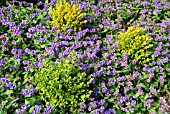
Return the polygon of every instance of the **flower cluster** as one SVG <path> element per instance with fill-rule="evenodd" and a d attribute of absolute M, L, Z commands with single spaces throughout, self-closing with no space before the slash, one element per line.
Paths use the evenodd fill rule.
<path fill-rule="evenodd" d="M 133 2 L 118 0 L 66 0 L 51 0 L 50 3 L 39 2 L 36 6 L 36 4 L 15 1 L 7 4 L 3 7 L 0 7 L 0 85 L 0 113 L 30 113 L 36 114 L 39 113 L 48 114 L 52 113 L 57 114 L 62 112 L 67 113 L 90 113 L 99 114 L 146 113 L 150 114 L 163 113 L 169 113 L 170 99 L 169 91 L 170 86 L 169 81 L 170 69 L 169 65 L 170 61 L 170 48 L 169 11 L 169 2 L 164 0 L 164 2 L 155 0 L 150 2 L 138 0 Z M 75 57 L 68 58 L 73 49 Z M 77 60 L 74 64 L 70 61 Z M 69 77 L 80 77 L 78 78 L 71 78 Z M 51 24 L 57 24 L 61 26 Z M 36 81 L 31 79 L 37 79 Z"/>

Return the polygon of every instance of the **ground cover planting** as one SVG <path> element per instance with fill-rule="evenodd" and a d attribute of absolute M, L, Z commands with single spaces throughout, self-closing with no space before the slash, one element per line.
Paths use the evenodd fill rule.
<path fill-rule="evenodd" d="M 6 5 L 0 7 L 0 99 L 0 114 L 127 114 L 169 114 L 170 110 L 170 35 L 170 2 L 163 0 L 135 0 L 131 2 L 127 0 L 47 0 L 44 2 L 39 2 L 36 4 L 18 1 L 6 2 Z"/>

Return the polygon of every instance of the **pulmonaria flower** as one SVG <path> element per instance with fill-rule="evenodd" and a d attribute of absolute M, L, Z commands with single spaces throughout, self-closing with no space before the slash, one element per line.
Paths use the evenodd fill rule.
<path fill-rule="evenodd" d="M 136 100 L 131 100 L 131 105 L 134 106 L 136 105 Z"/>
<path fill-rule="evenodd" d="M 88 108 L 88 111 L 92 111 L 92 106 L 91 104 Z"/>
<path fill-rule="evenodd" d="M 22 49 L 18 49 L 17 51 L 19 55 L 22 55 Z"/>
<path fill-rule="evenodd" d="M 100 112 L 103 113 L 105 110 L 104 106 L 101 106 L 100 108 Z"/>
<path fill-rule="evenodd" d="M 102 99 L 100 103 L 101 105 L 102 107 L 106 102 L 106 100 L 104 98 L 103 101 Z"/>
<path fill-rule="evenodd" d="M 52 27 L 51 31 L 54 32 L 55 32 L 59 29 L 56 27 Z"/>
<path fill-rule="evenodd" d="M 155 88 L 151 87 L 149 88 L 150 90 L 150 92 L 156 96 L 157 94 L 157 92 Z"/>
<path fill-rule="evenodd" d="M 136 60 L 133 60 L 132 63 L 134 65 L 136 65 Z"/>
<path fill-rule="evenodd" d="M 5 66 L 5 62 L 2 60 L 0 60 L 0 68 L 3 68 Z"/>
<path fill-rule="evenodd" d="M 16 86 L 10 82 L 7 84 L 9 89 L 14 89 Z"/>
<path fill-rule="evenodd" d="M 25 60 L 27 61 L 23 61 L 23 65 L 29 65 L 30 61 L 29 63 L 29 60 Z"/>
<path fill-rule="evenodd" d="M 164 77 L 162 76 L 160 76 L 160 84 L 163 85 L 164 83 Z"/>
<path fill-rule="evenodd" d="M 27 96 L 32 96 L 35 92 L 36 90 L 31 86 L 31 87 L 26 88 L 28 89 L 24 89 L 20 90 L 22 91 L 22 95 Z"/>
<path fill-rule="evenodd" d="M 46 38 L 40 38 L 37 42 L 39 43 L 37 44 L 44 42 L 46 42 Z"/>
<path fill-rule="evenodd" d="M 152 101 L 153 103 L 153 99 L 150 99 L 144 103 L 146 107 L 147 106 L 149 109 L 151 106 Z"/>
<path fill-rule="evenodd" d="M 32 114 L 36 114 L 40 113 L 40 112 L 42 108 L 40 105 L 35 105 L 34 110 L 32 113 Z"/>
<path fill-rule="evenodd" d="M 27 33 L 27 38 L 35 38 L 35 35 L 33 34 Z"/>
<path fill-rule="evenodd" d="M 112 113 L 108 110 L 107 110 L 103 113 L 106 114 L 110 114 Z"/>
<path fill-rule="evenodd" d="M 38 67 L 41 68 L 45 67 L 44 66 L 44 64 L 42 60 L 41 59 L 38 63 Z"/>
<path fill-rule="evenodd" d="M 115 76 L 117 72 L 116 71 L 114 68 L 112 71 L 112 75 Z"/>
<path fill-rule="evenodd" d="M 25 51 L 25 53 L 29 54 L 31 52 L 30 49 L 26 48 Z"/>
<path fill-rule="evenodd" d="M 118 24 L 115 24 L 111 27 L 115 30 L 117 30 L 119 28 Z"/>
<path fill-rule="evenodd" d="M 1 35 L 0 38 L 1 39 L 3 39 L 7 37 L 7 33 L 5 33 Z"/>
<path fill-rule="evenodd" d="M 86 104 L 84 102 L 80 107 L 83 112 L 86 107 Z"/>
<path fill-rule="evenodd" d="M 88 8 L 89 7 L 91 6 L 87 3 L 85 2 L 83 2 L 80 7 L 80 10 L 84 10 Z"/>
<path fill-rule="evenodd" d="M 21 108 L 17 113 L 17 114 L 21 114 L 26 113 L 27 109 L 28 110 L 30 106 L 30 104 L 26 104 L 25 106 L 21 106 Z"/>
<path fill-rule="evenodd" d="M 8 45 L 8 40 L 4 40 L 6 41 L 2 42 L 2 44 L 1 44 L 3 47 L 7 45 Z"/>
<path fill-rule="evenodd" d="M 7 78 L 0 78 L 0 84 L 4 83 L 5 84 L 8 86 L 3 89 L 6 90 L 17 88 L 16 87 L 13 83 L 9 82 Z"/>
<path fill-rule="evenodd" d="M 30 67 L 26 67 L 24 68 L 26 72 L 29 72 L 30 71 Z"/>

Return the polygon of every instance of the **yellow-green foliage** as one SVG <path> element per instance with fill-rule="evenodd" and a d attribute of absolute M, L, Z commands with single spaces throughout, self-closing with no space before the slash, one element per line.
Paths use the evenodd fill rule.
<path fill-rule="evenodd" d="M 147 49 L 151 48 L 153 45 L 149 43 L 152 41 L 152 37 L 151 39 L 147 34 L 146 35 L 144 30 L 138 26 L 136 27 L 129 27 L 127 31 L 124 33 L 120 33 L 118 37 L 118 40 L 115 41 L 120 45 L 120 48 L 117 50 L 122 53 L 120 54 L 126 54 L 124 53 L 128 54 L 128 55 L 131 59 L 135 59 L 138 63 L 138 60 L 140 64 L 143 64 L 149 62 L 150 60 L 150 59 L 146 57 L 148 57 L 148 53 Z"/>
<path fill-rule="evenodd" d="M 91 74 L 87 76 L 85 72 L 83 72 L 81 67 L 79 67 L 75 66 L 77 58 L 74 55 L 74 51 L 67 57 L 69 58 L 73 58 L 72 60 L 68 59 L 69 60 L 65 59 L 61 62 L 57 63 L 57 66 L 54 65 L 53 62 L 45 60 L 44 63 L 44 67 L 38 72 L 37 72 L 32 80 L 34 82 L 38 85 L 36 90 L 38 91 L 40 97 L 46 102 L 46 106 L 56 106 L 60 113 L 61 114 L 65 114 L 67 111 L 74 114 L 78 114 L 80 111 L 80 106 L 86 99 L 90 97 L 92 91 L 88 89 L 89 85 L 91 84 L 93 79 Z"/>
<path fill-rule="evenodd" d="M 58 32 L 62 32 L 64 35 L 66 32 L 66 27 L 70 27 L 71 28 L 75 31 L 80 31 L 82 26 L 82 24 L 86 23 L 88 21 L 86 20 L 82 21 L 83 16 L 85 16 L 85 14 L 81 12 L 80 8 L 76 4 L 72 5 L 64 0 L 61 0 L 56 3 L 56 10 L 52 10 L 51 12 L 52 16 L 52 20 L 51 24 L 52 26 L 56 26 L 58 28 Z"/>

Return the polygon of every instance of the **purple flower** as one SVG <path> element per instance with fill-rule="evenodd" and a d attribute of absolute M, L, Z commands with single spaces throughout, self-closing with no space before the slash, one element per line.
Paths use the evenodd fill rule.
<path fill-rule="evenodd" d="M 155 90 L 153 87 L 148 88 L 150 89 L 150 92 L 156 96 L 157 94 L 156 88 Z"/>
<path fill-rule="evenodd" d="M 133 60 L 132 63 L 134 66 L 136 64 L 136 60 Z"/>
<path fill-rule="evenodd" d="M 80 7 L 80 10 L 84 10 L 88 8 L 90 5 L 88 3 L 84 2 L 83 2 Z"/>
<path fill-rule="evenodd" d="M 103 113 L 105 109 L 104 106 L 101 106 L 100 108 L 100 112 Z"/>
<path fill-rule="evenodd" d="M 5 33 L 1 35 L 0 38 L 1 39 L 6 38 L 7 37 L 7 33 Z"/>
<path fill-rule="evenodd" d="M 115 24 L 111 27 L 115 30 L 117 30 L 119 28 L 118 24 Z"/>
<path fill-rule="evenodd" d="M 95 96 L 99 95 L 98 94 L 98 90 L 100 89 L 96 88 L 95 91 Z"/>
<path fill-rule="evenodd" d="M 51 31 L 54 32 L 55 32 L 59 29 L 56 27 L 52 27 Z"/>
<path fill-rule="evenodd" d="M 164 77 L 162 76 L 160 76 L 160 82 L 162 86 L 164 83 Z"/>
<path fill-rule="evenodd" d="M 36 91 L 33 87 L 32 85 L 30 86 L 28 86 L 27 89 L 22 89 L 21 91 L 24 96 L 32 96 L 35 92 Z"/>
<path fill-rule="evenodd" d="M 86 108 L 86 104 L 84 103 L 80 106 L 81 110 L 84 110 Z"/>
<path fill-rule="evenodd" d="M 145 94 L 144 93 L 143 91 L 139 90 L 138 89 L 138 94 L 141 95 Z"/>
<path fill-rule="evenodd" d="M 150 6 L 150 2 L 145 1 L 141 3 L 143 4 L 141 5 L 146 6 Z"/>
<path fill-rule="evenodd" d="M 52 107 L 50 106 L 48 106 L 42 114 L 50 114 L 52 110 Z"/>
<path fill-rule="evenodd" d="M 108 77 L 109 76 L 111 75 L 111 71 L 109 69 L 107 72 Z"/>
<path fill-rule="evenodd" d="M 162 50 L 162 46 L 160 46 L 162 45 L 158 46 L 155 50 L 159 52 Z"/>
<path fill-rule="evenodd" d="M 39 43 L 46 42 L 46 38 L 40 38 L 37 42 Z"/>
<path fill-rule="evenodd" d="M 155 53 L 153 55 L 154 58 L 157 58 L 161 53 L 159 51 Z"/>
<path fill-rule="evenodd" d="M 165 49 L 162 53 L 162 55 L 164 55 L 168 53 L 167 49 L 166 51 Z"/>
<path fill-rule="evenodd" d="M 112 113 L 108 110 L 107 110 L 103 113 L 106 114 L 110 114 Z"/>
<path fill-rule="evenodd" d="M 131 100 L 131 105 L 134 106 L 136 105 L 136 100 Z"/>
<path fill-rule="evenodd" d="M 15 85 L 10 82 L 8 84 L 8 88 L 13 89 L 15 88 Z"/>
<path fill-rule="evenodd" d="M 22 49 L 18 49 L 18 54 L 21 55 L 22 55 Z"/>
<path fill-rule="evenodd" d="M 92 107 L 91 104 L 88 108 L 88 111 L 92 111 Z"/>
<path fill-rule="evenodd" d="M 30 71 L 30 67 L 26 67 L 24 68 L 26 72 L 29 72 Z"/>
<path fill-rule="evenodd" d="M 5 62 L 2 60 L 0 60 L 0 67 L 4 67 L 5 66 Z"/>
<path fill-rule="evenodd" d="M 29 63 L 29 60 L 25 60 L 27 61 L 23 61 L 24 66 L 25 65 L 29 65 L 30 61 Z"/>
<path fill-rule="evenodd" d="M 101 102 L 102 107 L 105 103 L 106 101 L 104 98 Z"/>
<path fill-rule="evenodd" d="M 145 105 L 150 108 L 151 105 L 149 101 L 148 101 L 144 103 L 146 104 Z"/>
<path fill-rule="evenodd" d="M 2 46 L 4 46 L 8 45 L 8 40 L 4 40 L 6 41 L 2 42 Z"/>
<path fill-rule="evenodd" d="M 27 111 L 30 106 L 30 104 L 26 104 L 25 106 L 21 106 L 21 109 L 16 113 L 18 114 L 22 114 L 26 112 L 26 109 Z"/>
<path fill-rule="evenodd" d="M 12 44 L 15 45 L 19 44 L 16 42 L 17 41 L 12 40 Z"/>
<path fill-rule="evenodd" d="M 39 61 L 38 63 L 38 67 L 41 68 L 45 67 L 44 66 L 44 65 L 43 61 Z"/>
<path fill-rule="evenodd" d="M 35 35 L 33 34 L 27 33 L 27 37 L 30 38 L 35 38 Z"/>
<path fill-rule="evenodd" d="M 158 9 L 163 9 L 163 5 L 162 7 L 161 4 L 155 4 L 155 8 Z"/>
<path fill-rule="evenodd" d="M 30 49 L 26 48 L 25 51 L 28 55 L 30 53 Z"/>
<path fill-rule="evenodd" d="M 34 109 L 35 110 L 31 113 L 34 114 L 40 113 L 40 112 L 42 108 L 40 105 L 35 105 Z"/>
<path fill-rule="evenodd" d="M 168 63 L 168 59 L 169 60 L 167 56 L 166 58 L 161 59 L 162 63 L 165 63 L 163 64 Z"/>
<path fill-rule="evenodd" d="M 116 76 L 114 75 L 116 75 L 116 70 L 114 68 L 112 71 L 112 75 Z"/>

